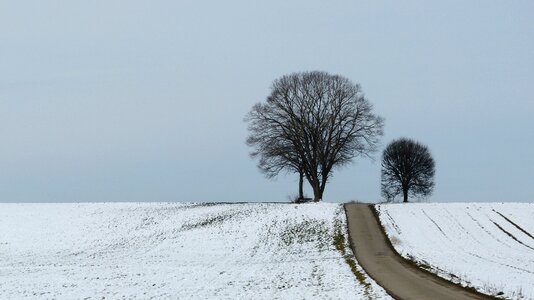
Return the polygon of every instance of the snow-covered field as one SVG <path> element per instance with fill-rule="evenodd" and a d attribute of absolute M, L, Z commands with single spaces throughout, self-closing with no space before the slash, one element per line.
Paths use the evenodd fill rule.
<path fill-rule="evenodd" d="M 474 287 L 481 292 L 514 299 L 534 299 L 534 203 L 525 203 L 459 204 L 422 204 L 389 204 L 377 206 L 382 224 L 384 225 L 392 243 L 398 252 L 405 257 L 413 259 L 422 266 L 450 280 Z"/>
<path fill-rule="evenodd" d="M 151 298 L 194 299 L 327 299 L 390 298 L 356 265 L 357 278 L 346 261 L 354 258 L 347 245 L 345 219 L 342 206 L 334 204 L 223 204 L 219 205 L 199 204 L 118 203 L 90 204 L 0 204 L 0 299 L 41 298 L 80 299 L 147 299 Z"/>

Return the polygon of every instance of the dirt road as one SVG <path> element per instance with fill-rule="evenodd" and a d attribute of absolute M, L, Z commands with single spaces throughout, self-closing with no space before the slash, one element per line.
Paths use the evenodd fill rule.
<path fill-rule="evenodd" d="M 345 209 L 347 214 L 349 233 L 354 252 L 358 261 L 368 274 L 392 296 L 397 299 L 431 299 L 435 300 L 448 299 L 495 299 L 488 296 L 481 295 L 462 288 L 434 275 L 428 273 L 408 263 L 391 248 L 378 222 L 369 205 L 365 204 L 346 204 Z"/>

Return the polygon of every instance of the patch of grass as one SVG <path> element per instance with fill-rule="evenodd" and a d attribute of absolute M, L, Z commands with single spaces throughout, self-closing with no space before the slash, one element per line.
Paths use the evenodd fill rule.
<path fill-rule="evenodd" d="M 235 216 L 237 214 L 235 213 L 229 213 L 231 214 L 217 215 L 213 216 L 209 216 L 203 219 L 199 220 L 195 222 L 189 223 L 184 224 L 181 228 L 181 230 L 190 230 L 199 228 L 221 224 L 225 221 Z"/>
<path fill-rule="evenodd" d="M 406 254 L 406 257 L 403 257 L 404 259 L 405 260 L 414 266 L 435 273 L 434 268 L 424 260 L 422 261 L 417 260 L 417 259 L 409 254 Z M 453 274 L 450 275 L 454 276 Z"/>
<path fill-rule="evenodd" d="M 312 270 L 312 272 L 311 276 L 314 281 L 316 281 L 316 285 L 322 287 L 324 286 L 323 281 L 324 273 L 322 269 L 320 269 L 318 265 L 315 265 Z"/>
<path fill-rule="evenodd" d="M 336 249 L 341 252 L 342 256 L 346 254 L 345 245 L 345 238 L 343 234 L 339 231 L 335 230 L 337 231 L 334 235 L 333 239 L 333 243 Z"/>
<path fill-rule="evenodd" d="M 310 247 L 316 247 L 320 252 L 326 250 L 330 247 L 330 234 L 329 229 L 325 221 L 321 220 L 309 219 L 298 220 L 292 219 L 284 219 L 282 220 L 274 220 L 269 224 L 264 224 L 258 235 L 259 238 L 257 244 L 253 247 L 252 256 L 263 247 L 273 247 L 290 252 L 301 252 Z"/>
<path fill-rule="evenodd" d="M 218 205 L 225 204 L 225 203 L 206 202 L 204 202 L 200 203 L 194 204 L 194 206 L 199 207 L 209 207 Z"/>
<path fill-rule="evenodd" d="M 308 220 L 304 220 L 301 222 L 295 223 L 285 222 L 282 229 L 279 234 L 279 240 L 284 247 L 288 247 L 294 244 L 317 243 L 319 249 L 324 249 L 326 245 L 323 237 L 328 236 L 328 230 L 324 221 Z"/>
<path fill-rule="evenodd" d="M 366 279 L 365 275 L 357 268 L 357 263 L 352 255 L 347 254 L 346 247 L 346 240 L 342 230 L 341 222 L 338 220 L 335 221 L 334 230 L 333 243 L 335 247 L 341 254 L 360 284 L 364 287 L 364 291 L 365 295 L 369 297 L 370 293 L 371 285 Z"/>
<path fill-rule="evenodd" d="M 418 263 L 418 265 L 419 267 L 427 270 L 431 270 L 432 269 L 430 265 L 423 263 Z"/>

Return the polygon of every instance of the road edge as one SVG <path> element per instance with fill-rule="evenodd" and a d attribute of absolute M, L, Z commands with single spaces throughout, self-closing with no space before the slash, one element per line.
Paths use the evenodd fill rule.
<path fill-rule="evenodd" d="M 356 256 L 356 251 L 353 243 L 353 239 L 350 232 L 349 220 L 347 211 L 347 207 L 346 207 L 348 203 L 344 203 L 343 208 L 345 213 L 347 230 L 349 245 L 358 264 L 373 281 L 386 291 L 388 295 L 397 300 L 401 299 L 399 296 L 394 293 L 389 289 L 380 284 L 378 280 L 368 272 L 358 260 Z M 389 238 L 388 240 L 388 245 L 389 243 Z"/>
<path fill-rule="evenodd" d="M 376 220 L 379 225 L 380 230 L 385 237 L 387 245 L 406 266 L 423 272 L 446 284 L 450 284 L 462 289 L 477 296 L 488 299 L 497 300 L 502 300 L 506 298 L 499 298 L 494 295 L 491 295 L 483 293 L 470 286 L 464 286 L 459 283 L 453 282 L 442 277 L 437 274 L 419 266 L 419 265 L 416 261 L 408 259 L 399 254 L 398 252 L 392 244 L 390 239 L 386 232 L 384 227 L 380 220 L 379 213 L 375 206 L 377 204 L 368 204 Z M 354 250 L 351 239 L 351 248 Z M 346 213 L 346 204 L 344 204 L 345 211 Z M 348 215 L 347 217 L 347 223 L 348 221 Z M 350 231 L 349 236 L 350 238 Z"/>

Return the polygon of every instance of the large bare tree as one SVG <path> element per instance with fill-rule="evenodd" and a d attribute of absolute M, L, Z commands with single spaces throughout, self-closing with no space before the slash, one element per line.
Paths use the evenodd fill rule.
<path fill-rule="evenodd" d="M 249 135 L 246 143 L 254 149 L 250 156 L 259 159 L 258 168 L 269 177 L 275 177 L 282 171 L 299 173 L 306 178 L 313 190 L 315 202 L 321 200 L 327 183 L 334 169 L 347 164 L 357 156 L 370 156 L 376 149 L 383 132 L 383 119 L 373 113 L 372 105 L 364 96 L 360 86 L 341 76 L 316 71 L 312 72 L 295 73 L 281 77 L 273 82 L 271 92 L 266 101 L 256 104 L 245 118 L 249 125 Z"/>
<path fill-rule="evenodd" d="M 415 141 L 405 138 L 401 138 L 390 143 L 383 152 L 381 178 L 381 183 L 382 195 L 389 201 L 393 201 L 397 195 L 402 194 L 403 198 L 403 202 L 408 202 L 408 196 L 423 197 L 430 196 L 433 191 L 434 185 L 435 163 L 427 147 Z"/>

